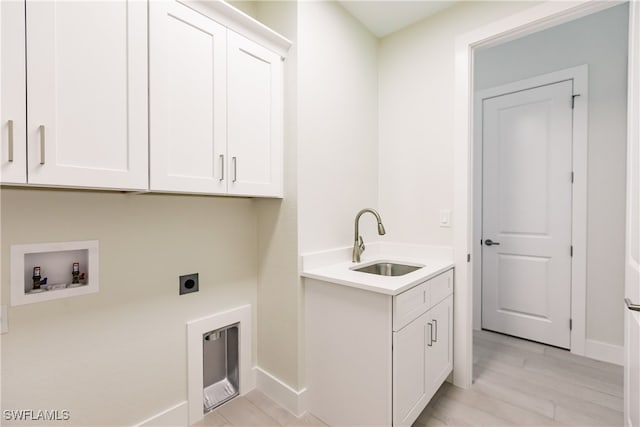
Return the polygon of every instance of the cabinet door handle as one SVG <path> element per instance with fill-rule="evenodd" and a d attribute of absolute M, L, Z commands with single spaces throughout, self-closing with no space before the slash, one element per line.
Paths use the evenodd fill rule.
<path fill-rule="evenodd" d="M 234 184 L 237 180 L 237 160 L 235 156 L 232 157 L 233 169 L 233 177 L 232 182 L 234 182 Z"/>
<path fill-rule="evenodd" d="M 221 177 L 220 177 L 219 181 L 223 181 L 224 179 L 224 155 L 222 154 L 218 157 L 220 157 L 221 171 Z"/>
<path fill-rule="evenodd" d="M 43 165 L 45 164 L 45 128 L 44 124 L 39 126 L 40 136 L 40 164 Z"/>
<path fill-rule="evenodd" d="M 13 163 L 14 159 L 14 121 L 9 119 L 7 123 L 8 127 L 8 161 Z"/>
<path fill-rule="evenodd" d="M 433 342 L 437 342 L 438 340 L 438 334 L 437 321 L 438 320 L 434 319 L 432 320 L 434 324 L 434 328 L 432 328 L 432 333 L 435 328 L 435 339 L 434 337 Z"/>
<path fill-rule="evenodd" d="M 429 321 L 428 325 L 429 329 L 428 339 L 429 338 L 427 345 L 429 347 L 431 347 L 433 344 L 432 336 L 433 334 L 433 326 Z"/>

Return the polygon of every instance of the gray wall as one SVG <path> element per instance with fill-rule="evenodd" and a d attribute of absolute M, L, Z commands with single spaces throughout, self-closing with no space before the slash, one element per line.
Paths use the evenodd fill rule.
<path fill-rule="evenodd" d="M 589 66 L 588 181 L 587 300 L 587 339 L 617 345 L 623 345 L 623 317 L 622 304 L 624 289 L 625 191 L 626 138 L 627 45 L 628 5 L 624 4 L 596 14 L 498 46 L 478 52 L 475 58 L 475 89 L 481 90 L 555 71 L 585 64 Z"/>

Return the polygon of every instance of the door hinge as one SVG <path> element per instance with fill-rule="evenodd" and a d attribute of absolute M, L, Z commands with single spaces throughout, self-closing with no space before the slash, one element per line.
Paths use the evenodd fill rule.
<path fill-rule="evenodd" d="M 571 108 L 574 109 L 575 107 L 575 98 L 581 96 L 580 94 L 574 94 L 576 95 L 572 95 Z"/>
<path fill-rule="evenodd" d="M 573 247 L 571 244 L 570 249 L 570 256 L 573 257 L 573 251 L 574 253 Z"/>
<path fill-rule="evenodd" d="M 572 319 L 569 319 L 569 327 L 571 331 L 572 329 Z"/>
<path fill-rule="evenodd" d="M 571 175 L 571 183 L 574 183 L 574 173 L 572 170 Z"/>
<path fill-rule="evenodd" d="M 467 255 L 467 262 L 470 262 L 471 260 L 471 255 L 469 252 Z"/>

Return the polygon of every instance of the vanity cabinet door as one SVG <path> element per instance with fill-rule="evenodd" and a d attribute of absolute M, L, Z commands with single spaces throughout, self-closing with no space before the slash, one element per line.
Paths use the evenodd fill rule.
<path fill-rule="evenodd" d="M 453 363 L 453 359 L 452 336 L 453 338 L 452 324 L 453 297 L 449 296 L 426 313 L 431 336 L 432 345 L 427 347 L 428 379 L 428 387 L 430 391 L 428 398 L 430 399 L 446 379 L 452 370 Z"/>
<path fill-rule="evenodd" d="M 393 426 L 410 426 L 425 407 L 430 396 L 427 371 L 426 349 L 430 343 L 427 312 L 393 334 Z"/>

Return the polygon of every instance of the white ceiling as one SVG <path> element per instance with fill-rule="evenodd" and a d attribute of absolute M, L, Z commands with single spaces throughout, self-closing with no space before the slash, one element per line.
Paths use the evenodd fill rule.
<path fill-rule="evenodd" d="M 383 37 L 410 25 L 436 13 L 458 2 L 458 0 L 439 1 L 425 0 L 415 0 L 411 1 L 401 0 L 338 0 L 339 3 L 374 34 L 379 37 Z"/>

